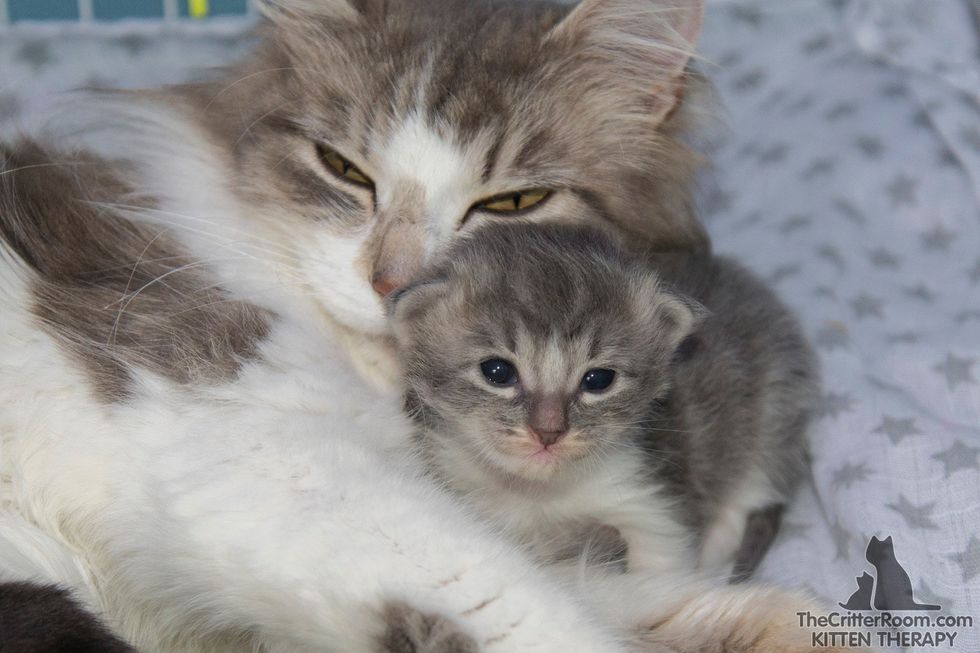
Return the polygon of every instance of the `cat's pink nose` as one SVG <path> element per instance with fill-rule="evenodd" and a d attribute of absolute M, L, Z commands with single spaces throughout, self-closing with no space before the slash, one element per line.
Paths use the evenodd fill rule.
<path fill-rule="evenodd" d="M 542 444 L 546 448 L 556 443 L 560 440 L 567 434 L 567 430 L 553 431 L 542 430 L 531 428 L 529 430 L 538 442 Z"/>
<path fill-rule="evenodd" d="M 385 276 L 374 277 L 372 281 L 372 287 L 379 296 L 386 297 L 394 291 L 398 289 L 402 284 L 396 280 Z"/>

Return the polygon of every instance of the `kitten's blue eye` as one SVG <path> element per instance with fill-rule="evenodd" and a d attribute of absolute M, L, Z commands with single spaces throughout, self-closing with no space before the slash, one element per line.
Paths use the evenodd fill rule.
<path fill-rule="evenodd" d="M 517 383 L 517 371 L 514 365 L 502 359 L 489 359 L 480 364 L 481 371 L 488 382 L 493 385 L 504 386 L 509 386 Z"/>
<path fill-rule="evenodd" d="M 612 370 L 600 368 L 596 368 L 587 371 L 583 377 L 581 383 L 581 389 L 587 392 L 597 393 L 608 389 L 615 379 L 616 373 Z"/>

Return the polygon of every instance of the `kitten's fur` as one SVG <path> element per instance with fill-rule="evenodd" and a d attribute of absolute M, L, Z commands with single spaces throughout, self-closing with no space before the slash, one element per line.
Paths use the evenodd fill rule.
<path fill-rule="evenodd" d="M 750 514 L 783 501 L 804 470 L 804 430 L 816 396 L 815 361 L 794 319 L 769 290 L 735 263 L 723 258 L 697 257 L 670 267 L 628 258 L 598 232 L 584 227 L 493 225 L 457 247 L 418 284 L 394 298 L 393 317 L 425 452 L 438 477 L 501 527 L 545 554 L 590 523 L 616 527 L 628 546 L 628 568 L 661 571 L 690 567 L 696 549 L 688 534 L 698 535 L 701 562 L 710 567 L 732 564 Z M 484 378 L 480 362 L 500 359 L 516 366 L 517 377 L 503 386 Z M 614 370 L 612 385 L 595 393 L 582 389 L 583 376 L 592 369 Z M 540 435 L 543 405 L 557 435 Z M 757 559 L 739 565 L 749 572 Z"/>
<path fill-rule="evenodd" d="M 41 530 L 83 567 L 73 591 L 91 583 L 93 607 L 125 638 L 145 651 L 378 651 L 408 640 L 419 651 L 462 650 L 472 641 L 485 651 L 624 651 L 624 639 L 642 631 L 647 652 L 669 640 L 719 648 L 738 635 L 753 652 L 779 641 L 809 651 L 791 611 L 751 603 L 770 591 L 754 588 L 702 597 L 704 586 L 677 581 L 679 601 L 666 601 L 651 583 L 630 591 L 628 605 L 616 587 L 571 591 L 478 521 L 420 473 L 421 466 L 406 450 L 413 428 L 402 412 L 396 361 L 387 336 L 383 302 L 372 282 L 402 282 L 424 262 L 491 216 L 471 207 L 486 196 L 545 185 L 554 195 L 523 217 L 545 222 L 570 213 L 665 248 L 700 249 L 707 243 L 689 205 L 695 158 L 679 141 L 690 112 L 691 75 L 684 72 L 701 17 L 700 1 L 588 0 L 578 7 L 485 0 L 284 0 L 272 3 L 255 56 L 212 82 L 158 91 L 100 96 L 93 111 L 66 113 L 41 140 L 3 147 L 0 175 L 0 514 Z M 46 575 L 49 560 L 0 531 L 0 574 L 11 580 Z M 374 180 L 373 189 L 347 183 L 322 165 L 314 142 L 338 149 Z M 719 616 L 687 637 L 685 619 L 702 613 L 716 604 Z"/>

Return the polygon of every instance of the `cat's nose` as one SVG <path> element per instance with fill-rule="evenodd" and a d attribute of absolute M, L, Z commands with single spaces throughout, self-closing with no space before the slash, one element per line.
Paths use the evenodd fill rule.
<path fill-rule="evenodd" d="M 377 276 L 372 279 L 372 287 L 377 294 L 382 297 L 386 297 L 403 285 L 399 281 L 387 276 Z"/>
<path fill-rule="evenodd" d="M 562 439 L 567 434 L 567 430 L 552 431 L 530 428 L 531 433 L 539 443 L 546 447 L 553 445 Z"/>

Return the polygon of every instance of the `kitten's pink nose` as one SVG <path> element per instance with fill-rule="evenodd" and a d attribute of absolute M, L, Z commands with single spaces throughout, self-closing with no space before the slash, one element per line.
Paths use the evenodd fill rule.
<path fill-rule="evenodd" d="M 372 287 L 379 296 L 386 297 L 394 291 L 401 287 L 402 283 L 392 278 L 384 276 L 377 276 L 372 281 Z"/>
<path fill-rule="evenodd" d="M 546 448 L 556 443 L 560 440 L 567 434 L 568 430 L 552 431 L 545 431 L 533 428 L 528 428 L 538 442 L 542 444 Z"/>

